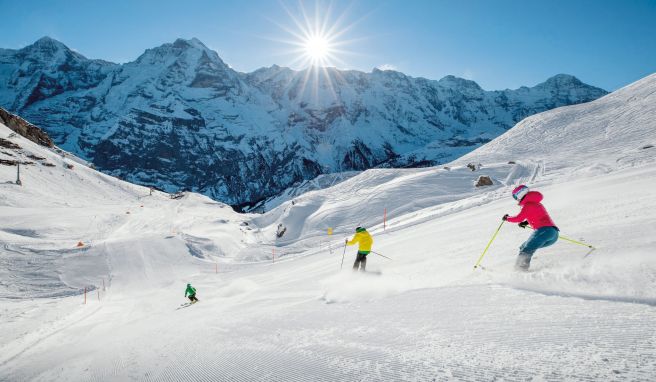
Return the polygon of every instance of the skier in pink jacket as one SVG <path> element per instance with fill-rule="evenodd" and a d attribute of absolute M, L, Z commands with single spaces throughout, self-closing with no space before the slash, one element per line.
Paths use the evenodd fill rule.
<path fill-rule="evenodd" d="M 521 185 L 513 190 L 512 194 L 515 199 L 522 208 L 519 214 L 515 216 L 504 215 L 502 219 L 512 223 L 519 223 L 518 225 L 524 229 L 528 224 L 534 231 L 527 241 L 520 246 L 520 251 L 515 265 L 516 269 L 527 271 L 530 265 L 531 258 L 537 249 L 547 247 L 554 244 L 558 240 L 559 234 L 559 230 L 541 203 L 543 199 L 542 194 L 536 191 L 530 191 L 526 185 Z"/>

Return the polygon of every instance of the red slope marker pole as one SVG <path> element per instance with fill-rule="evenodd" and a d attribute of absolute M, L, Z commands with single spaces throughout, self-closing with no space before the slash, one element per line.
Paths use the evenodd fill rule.
<path fill-rule="evenodd" d="M 84 290 L 84 304 L 86 304 L 86 303 L 87 297 L 86 299 L 87 289 L 85 285 Z"/>

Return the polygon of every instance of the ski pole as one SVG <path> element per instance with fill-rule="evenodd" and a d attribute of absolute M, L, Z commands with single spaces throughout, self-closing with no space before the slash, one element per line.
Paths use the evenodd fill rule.
<path fill-rule="evenodd" d="M 487 251 L 492 243 L 495 239 L 502 226 L 505 222 L 503 219 L 501 223 L 490 240 L 485 248 L 483 252 L 474 266 L 474 270 L 478 267 Z"/>
<path fill-rule="evenodd" d="M 389 260 L 393 260 L 392 259 L 377 252 L 373 251 L 370 251 L 373 253 L 385 258 Z"/>
<path fill-rule="evenodd" d="M 566 237 L 562 235 L 559 235 L 559 238 L 570 242 L 576 244 L 588 247 L 589 248 L 594 248 L 593 246 L 588 244 L 577 241 Z"/>
<path fill-rule="evenodd" d="M 344 259 L 346 248 L 346 242 L 344 245 L 343 255 L 341 263 L 340 269 L 343 269 L 343 265 Z"/>
<path fill-rule="evenodd" d="M 583 256 L 586 257 L 592 253 L 596 248 L 594 246 L 584 243 L 565 237 L 561 235 L 559 235 L 559 238 L 570 242 L 574 244 L 581 245 L 590 248 L 590 250 Z"/>

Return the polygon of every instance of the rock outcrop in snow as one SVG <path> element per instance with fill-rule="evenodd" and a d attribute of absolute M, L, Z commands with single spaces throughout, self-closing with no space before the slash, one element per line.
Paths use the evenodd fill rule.
<path fill-rule="evenodd" d="M 47 147 L 53 147 L 54 144 L 50 137 L 44 131 L 20 117 L 11 113 L 0 107 L 0 122 L 19 134 L 34 142 Z"/>
<path fill-rule="evenodd" d="M 251 203 L 276 194 L 288 187 L 324 173 L 380 167 L 418 167 L 449 161 L 496 137 L 527 116 L 561 106 L 591 101 L 604 95 L 605 91 L 582 83 L 573 76 L 558 75 L 532 88 L 523 87 L 515 90 L 485 91 L 474 82 L 451 76 L 436 81 L 410 77 L 398 72 L 375 70 L 370 73 L 329 68 L 300 71 L 274 66 L 246 74 L 233 71 L 219 56 L 196 39 L 177 41 L 148 50 L 133 62 L 120 65 L 86 58 L 53 39 L 44 38 L 20 50 L 0 49 L 0 105 L 45 129 L 61 147 L 91 161 L 102 171 L 137 183 L 153 185 L 168 191 L 190 189 L 232 204 Z"/>

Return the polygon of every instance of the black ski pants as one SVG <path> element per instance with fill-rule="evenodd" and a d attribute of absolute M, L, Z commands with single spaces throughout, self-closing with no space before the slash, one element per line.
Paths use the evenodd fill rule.
<path fill-rule="evenodd" d="M 358 251 L 357 256 L 355 262 L 353 266 L 353 270 L 356 271 L 359 269 L 360 271 L 364 272 L 366 267 L 367 258 L 368 252 L 364 252 Z"/>

